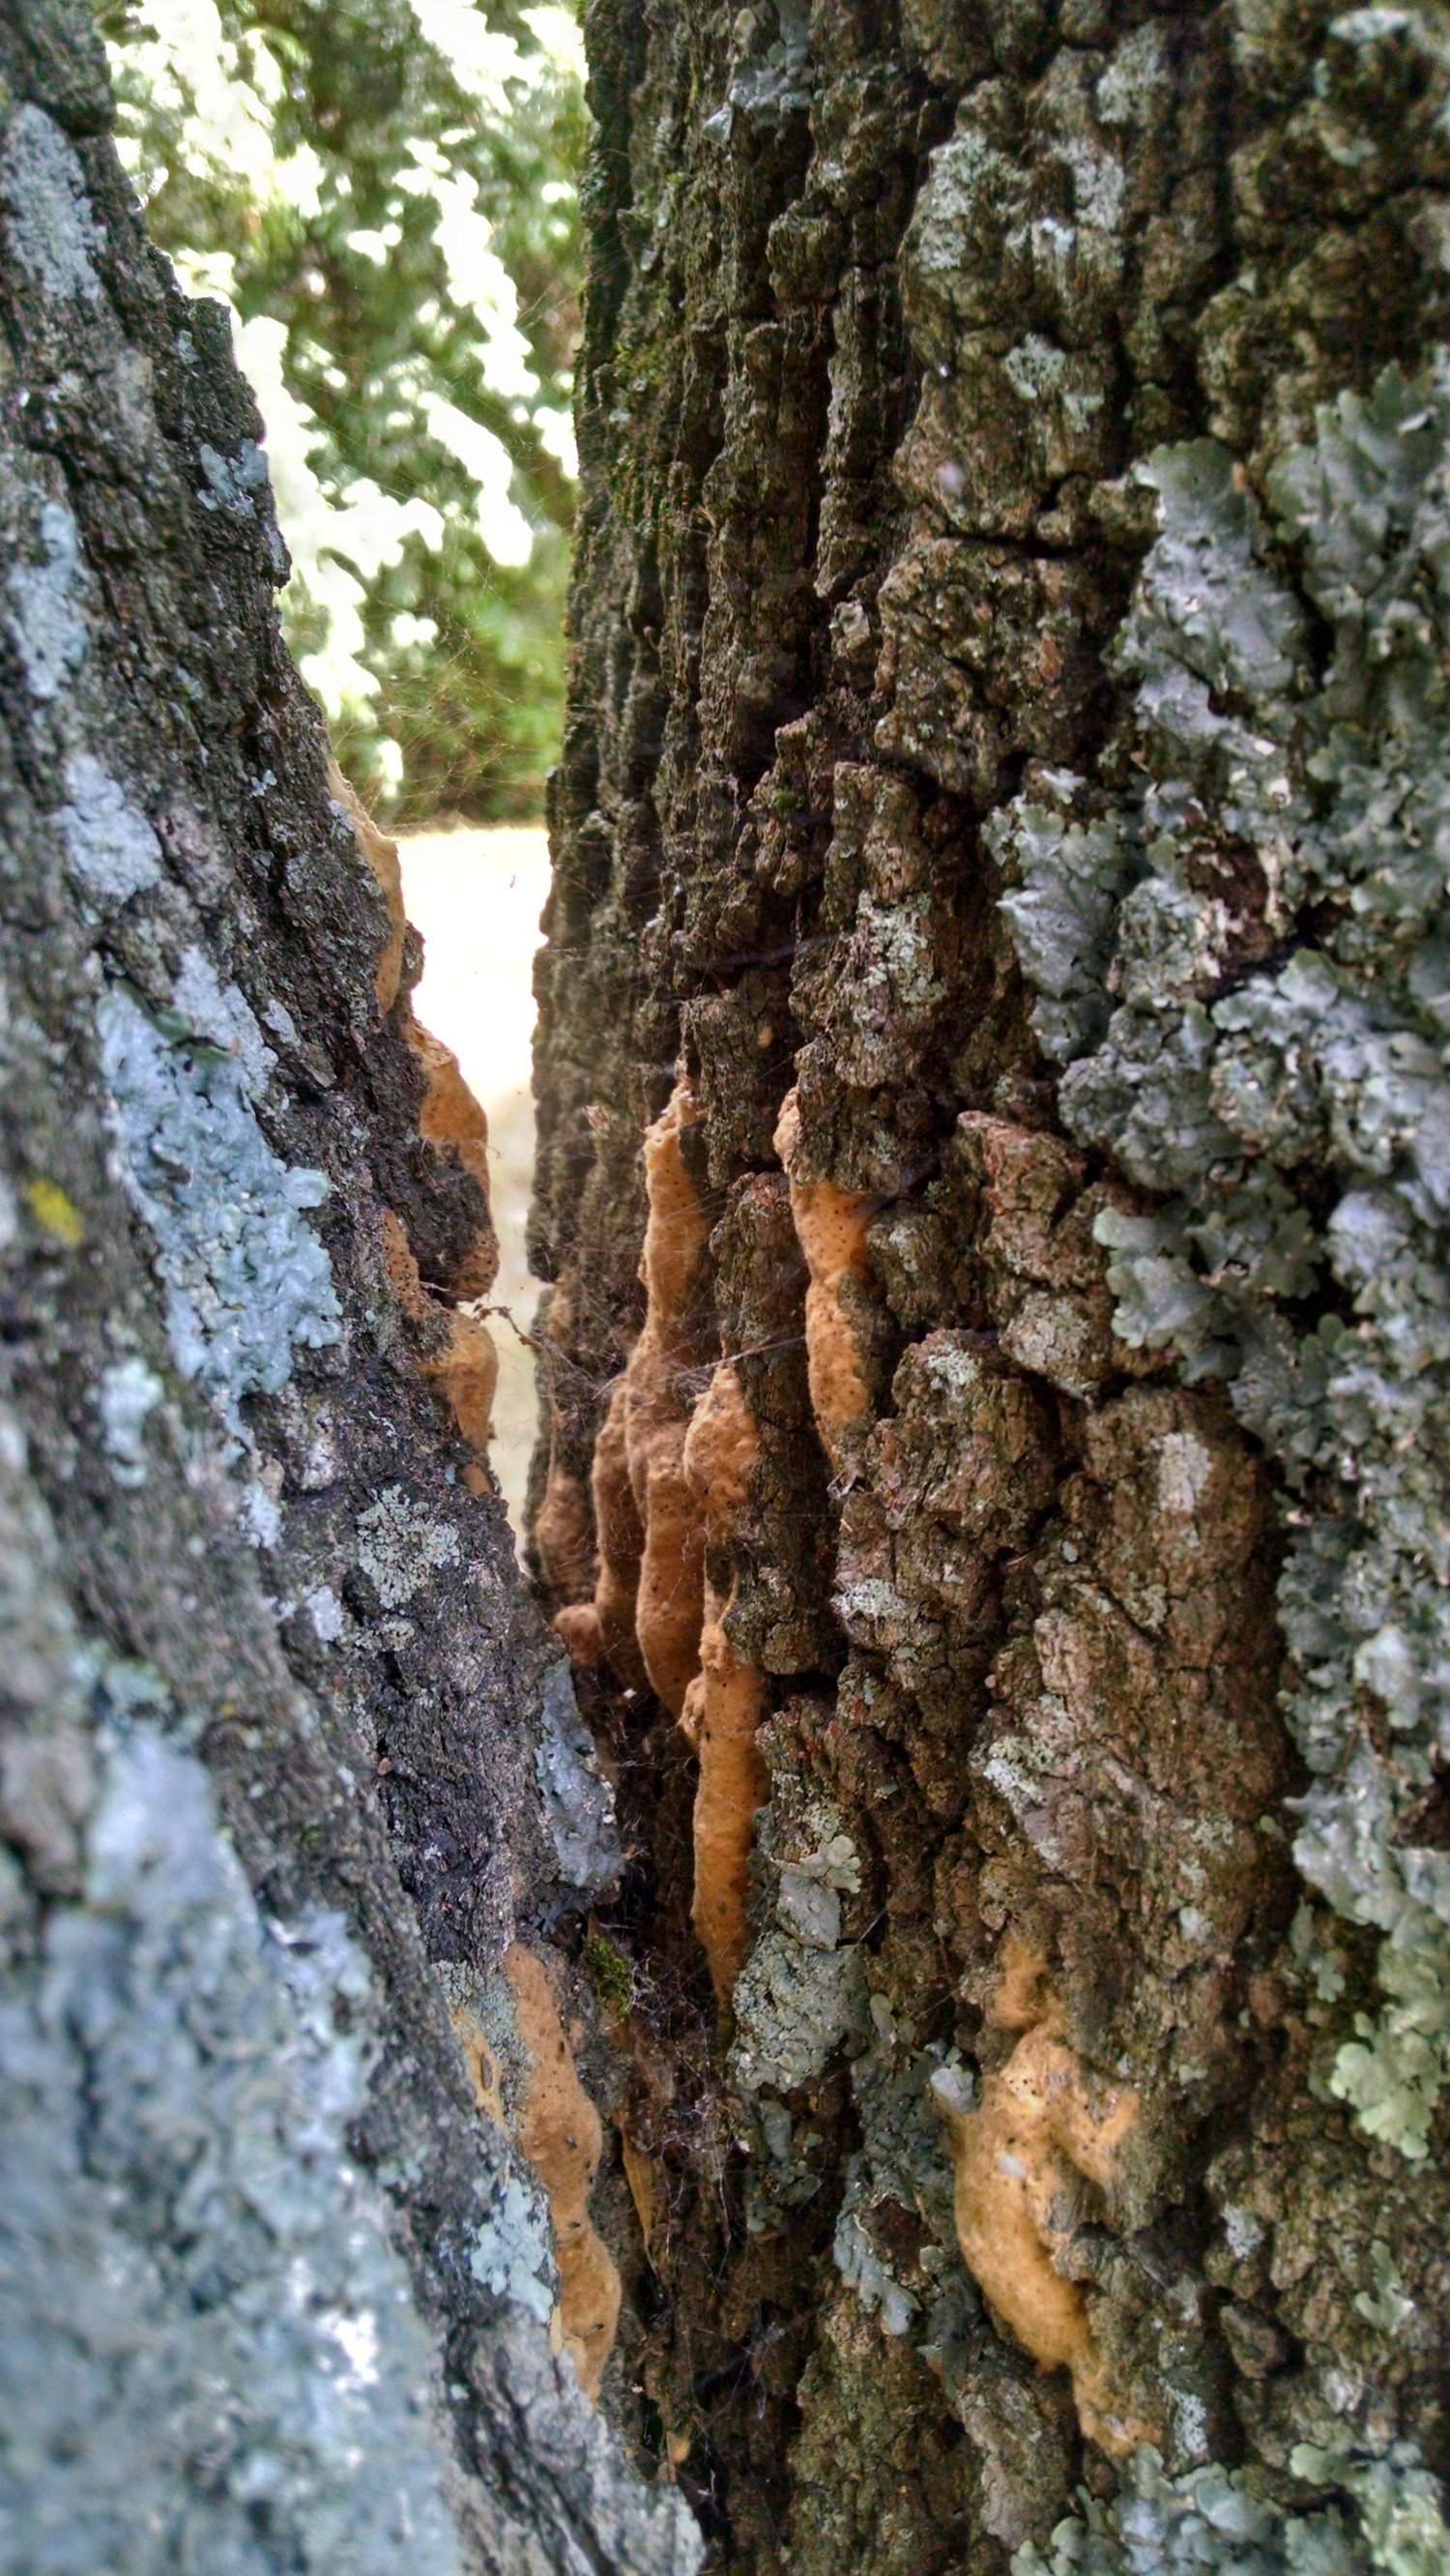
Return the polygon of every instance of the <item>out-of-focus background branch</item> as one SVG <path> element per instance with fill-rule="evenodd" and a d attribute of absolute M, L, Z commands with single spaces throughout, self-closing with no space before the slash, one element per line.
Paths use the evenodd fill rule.
<path fill-rule="evenodd" d="M 121 147 L 153 234 L 190 287 L 230 306 L 240 360 L 260 399 L 280 520 L 295 567 L 282 606 L 290 643 L 356 785 L 393 825 L 534 818 L 557 742 L 562 691 L 562 610 L 574 485 L 571 403 L 579 272 L 577 174 L 584 124 L 581 41 L 571 8 L 448 0 L 105 0 L 99 12 L 121 104 Z"/>

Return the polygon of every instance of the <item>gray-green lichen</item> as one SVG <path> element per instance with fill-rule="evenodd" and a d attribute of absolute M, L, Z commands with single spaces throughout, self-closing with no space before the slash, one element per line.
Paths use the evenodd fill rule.
<path fill-rule="evenodd" d="M 734 52 L 726 104 L 707 119 L 704 131 L 714 142 L 728 144 L 737 115 L 748 125 L 772 128 L 809 108 L 811 93 L 809 9 L 800 0 L 763 0 L 763 4 L 740 12 L 734 23 Z"/>
<path fill-rule="evenodd" d="M 786 2094 L 819 2076 L 848 2033 L 864 2025 L 863 1967 L 857 1944 L 842 1940 L 841 1895 L 860 1889 L 860 1859 L 833 1807 L 808 1791 L 788 1730 L 768 1720 L 759 1738 L 772 1784 L 770 1798 L 757 1816 L 753 1873 L 767 1900 L 769 1917 L 740 1974 L 733 1995 L 734 2038 L 729 2060 L 730 2079 L 740 2094 L 756 2104 L 771 2093 Z M 787 2147 L 790 2121 L 782 2106 L 767 2107 L 764 2136 L 776 2166 L 793 2166 Z M 814 2187 L 806 2159 L 785 2192 L 787 2199 Z"/>
<path fill-rule="evenodd" d="M 1064 1123 L 1158 1199 L 1151 1213 L 1100 1217 L 1123 1340 L 1178 1351 L 1187 1377 L 1218 1377 L 1299 1496 L 1279 1604 L 1295 1672 L 1287 1710 L 1311 1777 L 1293 1849 L 1310 1886 L 1347 1920 L 1379 1929 L 1382 2005 L 1340 2049 L 1331 2080 L 1370 2131 L 1423 2159 L 1433 2107 L 1450 2070 L 1450 1856 L 1419 1844 L 1414 1819 L 1450 1746 L 1450 1519 L 1445 1508 L 1450 1396 L 1450 900 L 1450 787 L 1443 755 L 1450 696 L 1450 386 L 1442 372 L 1409 384 L 1391 369 L 1366 400 L 1346 394 L 1267 478 L 1268 524 L 1227 452 L 1209 440 L 1157 453 L 1138 473 L 1156 491 L 1160 521 L 1115 658 L 1136 692 L 1124 774 L 1144 784 L 1116 797 L 1046 773 L 996 823 L 993 841 L 1013 884 L 1003 906 L 1038 1004 L 1038 1036 L 1061 1061 Z"/>
<path fill-rule="evenodd" d="M 203 440 L 196 451 L 207 482 L 196 494 L 202 508 L 221 511 L 242 524 L 260 521 L 271 568 L 279 584 L 287 580 L 291 564 L 277 525 L 267 458 L 256 441 L 243 440 L 233 457 L 227 457 Z"/>
<path fill-rule="evenodd" d="M 832 2240 L 832 2258 L 839 2275 L 854 2292 L 868 2314 L 879 2314 L 884 2331 L 897 2338 L 907 2334 L 917 2311 L 917 2302 L 879 2254 L 858 2213 L 866 2197 L 862 2174 L 863 2158 L 854 2155 L 848 2162 L 845 2186 Z"/>
<path fill-rule="evenodd" d="M 809 2105 L 795 2111 L 783 2098 L 816 2081 L 838 2050 L 848 2058 L 861 2146 L 849 2156 L 830 2246 L 835 2268 L 868 2315 L 877 2315 L 889 2336 L 931 2337 L 939 2328 L 942 2284 L 961 2273 L 953 2213 L 953 2168 L 930 2082 L 946 2070 L 961 2084 L 956 2052 L 935 2041 L 923 2049 L 910 2022 L 894 2012 L 884 1993 L 867 1991 L 864 1945 L 844 1939 L 843 1908 L 862 1892 L 862 1856 L 832 1805 L 803 1772 L 789 1724 L 774 1718 L 760 1732 L 772 1791 L 757 1820 L 754 1872 L 771 1910 L 737 1982 L 733 1999 L 735 2033 L 728 2066 L 740 2100 L 740 2135 L 748 2147 L 747 2226 L 753 2234 L 777 2229 L 821 2191 L 824 2138 Z M 920 2222 L 924 2241 L 916 2258 L 904 2265 L 891 2223 L 905 2211 Z"/>
<path fill-rule="evenodd" d="M 92 213 L 84 175 L 74 148 L 55 122 L 37 105 L 25 102 L 9 116 L 0 165 L 0 195 L 7 209 L 7 230 L 15 258 L 49 300 L 99 303 L 101 291 L 93 261 L 103 239 Z"/>
<path fill-rule="evenodd" d="M 772 1927 L 754 1947 L 735 1989 L 736 2037 L 730 2053 L 730 2078 L 742 2093 L 754 2093 L 766 2086 L 785 2094 L 819 2076 L 858 2016 L 863 1974 L 855 1945 L 829 1951 Z"/>
<path fill-rule="evenodd" d="M 128 799 L 123 788 L 89 752 L 76 753 L 66 763 L 67 800 L 54 817 L 70 874 L 82 895 L 102 905 L 118 905 L 159 882 L 161 849 L 150 823 Z"/>
<path fill-rule="evenodd" d="M 1450 2561 L 1450 2535 L 1440 2509 L 1436 2484 L 1406 2449 L 1383 2461 L 1358 2461 L 1298 2453 L 1294 2464 L 1319 2485 L 1338 2487 L 1354 2502 L 1351 2514 L 1336 2505 L 1301 2516 L 1256 2493 L 1243 2478 L 1214 2465 L 1173 2481 L 1164 2476 L 1156 2452 L 1139 2453 L 1119 2494 L 1107 2505 L 1085 2498 L 1083 2514 L 1057 2526 L 1045 2556 L 1029 2543 L 1012 2556 L 1012 2576 L 1172 2576 L 1178 2571 L 1201 2571 L 1201 2576 L 1439 2576 Z"/>
<path fill-rule="evenodd" d="M 407 1495 L 401 1485 L 390 1485 L 358 1519 L 358 1563 L 371 1582 L 384 1609 L 400 1608 L 440 1571 L 459 1562 L 461 1552 L 458 1531 L 451 1522 L 438 1519 L 424 1503 Z"/>
<path fill-rule="evenodd" d="M 1009 846 L 1017 880 L 1001 900 L 1022 968 L 1038 997 L 1032 1008 L 1033 1026 L 1046 1054 L 1062 1062 L 1104 1034 L 1109 1016 L 1106 975 L 1125 870 L 1124 839 L 1111 820 L 1073 821 L 1054 803 L 1023 800 L 1012 809 Z M 1076 780 L 1047 773 L 1044 785 L 1070 796 Z M 1000 824 L 988 833 L 1001 846 Z"/>
<path fill-rule="evenodd" d="M 295 1345 L 319 1347 L 338 1340 L 342 1326 L 327 1254 L 303 1218 L 327 1193 L 322 1173 L 286 1167 L 269 1146 L 254 1115 L 248 1066 L 239 1056 L 192 1040 L 181 1017 L 174 1036 L 165 1034 L 127 992 L 117 988 L 102 998 L 97 1013 L 103 1071 L 112 1098 L 128 1194 L 156 1241 L 158 1270 L 167 1287 L 167 1328 L 179 1370 L 200 1382 L 231 1429 L 239 1428 L 239 1401 L 253 1391 L 276 1393 L 289 1379 Z"/>
<path fill-rule="evenodd" d="M 172 1004 L 188 1030 L 238 1059 L 254 1096 L 261 1096 L 277 1063 L 273 1050 L 266 1045 L 251 1007 L 235 983 L 223 986 L 212 963 L 200 946 L 190 946 L 183 952 L 173 985 Z"/>
<path fill-rule="evenodd" d="M 473 2276 L 493 2291 L 547 2324 L 559 2293 L 547 2212 L 539 2188 L 522 2171 L 508 2171 L 501 2175 L 493 2208 L 478 2227 L 468 2254 Z"/>
<path fill-rule="evenodd" d="M 622 1864 L 612 1790 L 601 1774 L 593 1741 L 579 1714 L 568 1664 L 551 1665 L 544 1678 L 535 1764 L 545 1823 L 563 1881 L 574 1888 L 597 1894 L 617 1882 Z"/>
<path fill-rule="evenodd" d="M 288 1925 L 266 1923 L 215 1820 L 205 1771 L 144 1720 L 104 1737 L 84 1863 L 84 1900 L 52 1911 L 34 1974 L 13 1984 L 0 2011 L 0 2560 L 16 2576 L 80 2576 L 190 2565 L 216 2576 L 364 2576 L 404 2561 L 441 2576 L 459 2565 L 429 2408 L 429 2349 L 379 2205 L 347 2158 L 346 2132 L 363 2099 L 368 1970 L 337 1916 L 315 1913 Z"/>
<path fill-rule="evenodd" d="M 869 1998 L 869 2043 L 852 2058 L 852 2086 L 863 2145 L 850 2161 L 832 2249 L 836 2268 L 869 2312 L 879 2312 L 885 2331 L 900 2337 L 921 2324 L 942 2279 L 959 2275 L 959 2258 L 953 2206 L 953 2170 L 939 2107 L 941 2087 L 952 2101 L 968 2108 L 973 2090 L 956 2054 L 937 2041 L 921 2049 L 910 2023 L 898 2018 L 882 1993 Z M 878 2243 L 872 2232 L 871 2213 L 881 2207 L 911 2212 L 925 2233 L 909 2279 L 904 2279 L 887 2238 Z"/>
<path fill-rule="evenodd" d="M 547 2200 L 532 2170 L 519 2158 L 490 2163 L 487 2179 L 487 2208 L 470 2235 L 466 2257 L 473 2277 L 498 2296 L 547 2325 L 559 2300 L 560 2286 Z M 511 2128 L 517 2123 L 532 2063 L 520 2039 L 513 1993 L 506 1977 L 496 1968 L 483 1970 L 455 1961 L 438 1963 L 435 1971 L 458 2029 L 474 2028 L 483 2038 L 503 2117 Z"/>
<path fill-rule="evenodd" d="M 108 1365 L 98 1384 L 96 1402 L 101 1424 L 102 1444 L 117 1484 L 139 1487 L 146 1479 L 144 1433 L 146 1421 L 164 1394 L 162 1383 L 140 1358 L 135 1355 Z"/>
<path fill-rule="evenodd" d="M 21 662 L 27 688 L 34 699 L 52 701 L 86 655 L 88 633 L 81 607 L 81 574 L 78 531 L 71 510 L 58 500 L 45 500 L 39 507 L 36 523 L 42 561 L 13 563 L 6 576 L 4 624 Z"/>

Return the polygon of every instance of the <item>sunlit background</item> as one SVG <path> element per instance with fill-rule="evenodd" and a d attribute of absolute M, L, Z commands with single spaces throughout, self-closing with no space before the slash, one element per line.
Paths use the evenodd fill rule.
<path fill-rule="evenodd" d="M 344 767 L 385 820 L 415 831 L 453 813 L 471 819 L 535 819 L 558 739 L 562 691 L 562 606 L 573 501 L 572 372 L 578 324 L 578 170 L 585 119 L 580 35 L 570 8 L 472 0 L 99 0 L 120 102 L 120 147 L 156 239 L 191 290 L 219 298 L 230 311 L 238 356 L 260 399 L 278 511 L 295 567 L 282 610 L 295 658 L 327 714 Z"/>
<path fill-rule="evenodd" d="M 532 1360 L 523 1342 L 537 1293 L 523 1266 L 523 1234 L 533 1156 L 530 964 L 547 883 L 542 784 L 557 754 L 563 691 L 562 623 L 575 471 L 571 418 L 579 275 L 577 176 L 585 131 L 582 47 L 572 7 L 480 0 L 99 0 L 120 103 L 120 146 L 152 231 L 190 291 L 220 300 L 263 415 L 273 488 L 294 571 L 281 603 L 288 640 L 355 786 L 403 842 L 405 901 L 427 945 L 419 1015 L 455 1052 L 489 1115 L 494 1206 L 503 1259 L 494 1328 L 501 1361 L 493 1458 L 518 1528 L 534 1427 Z"/>
<path fill-rule="evenodd" d="M 539 1291 L 526 1270 L 523 1244 L 534 1155 L 534 1119 L 529 1073 L 533 1016 L 531 967 L 548 880 L 547 838 L 539 827 L 436 833 L 401 843 L 405 902 L 425 941 L 425 968 L 414 1002 L 422 1019 L 455 1053 L 489 1120 L 491 1196 L 502 1261 L 491 1301 L 500 1309 L 490 1324 L 500 1361 L 491 1456 L 517 1533 L 522 1531 L 529 1458 L 535 1438 L 536 1406 L 532 1353 L 523 1341 Z"/>

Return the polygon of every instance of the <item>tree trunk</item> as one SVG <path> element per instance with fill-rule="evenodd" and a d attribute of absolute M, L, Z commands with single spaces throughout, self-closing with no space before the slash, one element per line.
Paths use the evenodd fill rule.
<path fill-rule="evenodd" d="M 1445 326 L 1449 25 L 1443 11 L 936 0 L 594 0 L 587 16 L 596 118 L 573 682 L 543 960 L 537 1257 L 550 1291 L 536 1553 L 617 1786 L 629 1870 L 595 1937 L 631 2066 L 621 2134 L 643 2242 L 625 2285 L 626 2374 L 724 2569 L 860 2576 L 1131 2568 L 1428 2570 L 1450 2564 L 1436 2481 L 1446 2468 L 1450 1866 L 1440 1762 L 1448 1743 L 1446 724 L 1449 398 L 1435 349 Z"/>
<path fill-rule="evenodd" d="M 699 2546 L 678 2497 L 646 2492 L 584 2394 L 604 2368 L 618 2277 L 585 2212 L 598 2131 L 573 2062 L 604 2093 L 610 2054 L 587 1988 L 560 1946 L 618 1865 L 611 1803 L 577 1719 L 563 1655 L 526 1599 L 484 1455 L 493 1354 L 470 1309 L 493 1275 L 481 1117 L 408 1005 L 420 954 L 398 905 L 396 854 L 350 806 L 278 637 L 271 594 L 286 570 L 249 396 L 219 306 L 188 305 L 145 242 L 109 143 L 106 69 L 84 13 L 64 0 L 12 0 L 0 13 L 0 737 L 5 821 L 0 899 L 0 1222 L 6 1379 L 0 1437 L 0 2131 L 0 2557 L 8 2571 L 358 2571 L 689 2571 Z"/>

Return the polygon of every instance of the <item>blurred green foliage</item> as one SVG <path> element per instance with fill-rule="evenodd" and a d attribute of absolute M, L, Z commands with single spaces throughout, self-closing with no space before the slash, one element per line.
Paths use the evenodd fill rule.
<path fill-rule="evenodd" d="M 278 510 L 295 569 L 282 606 L 291 644 L 357 786 L 405 827 L 454 812 L 475 818 L 534 815 L 556 746 L 563 687 L 562 611 L 573 497 L 572 385 L 579 265 L 576 175 L 585 136 L 581 48 L 572 8 L 475 0 L 98 0 L 120 102 L 120 141 L 153 234 L 192 291 L 220 295 L 231 306 L 239 357 L 261 402 Z"/>

